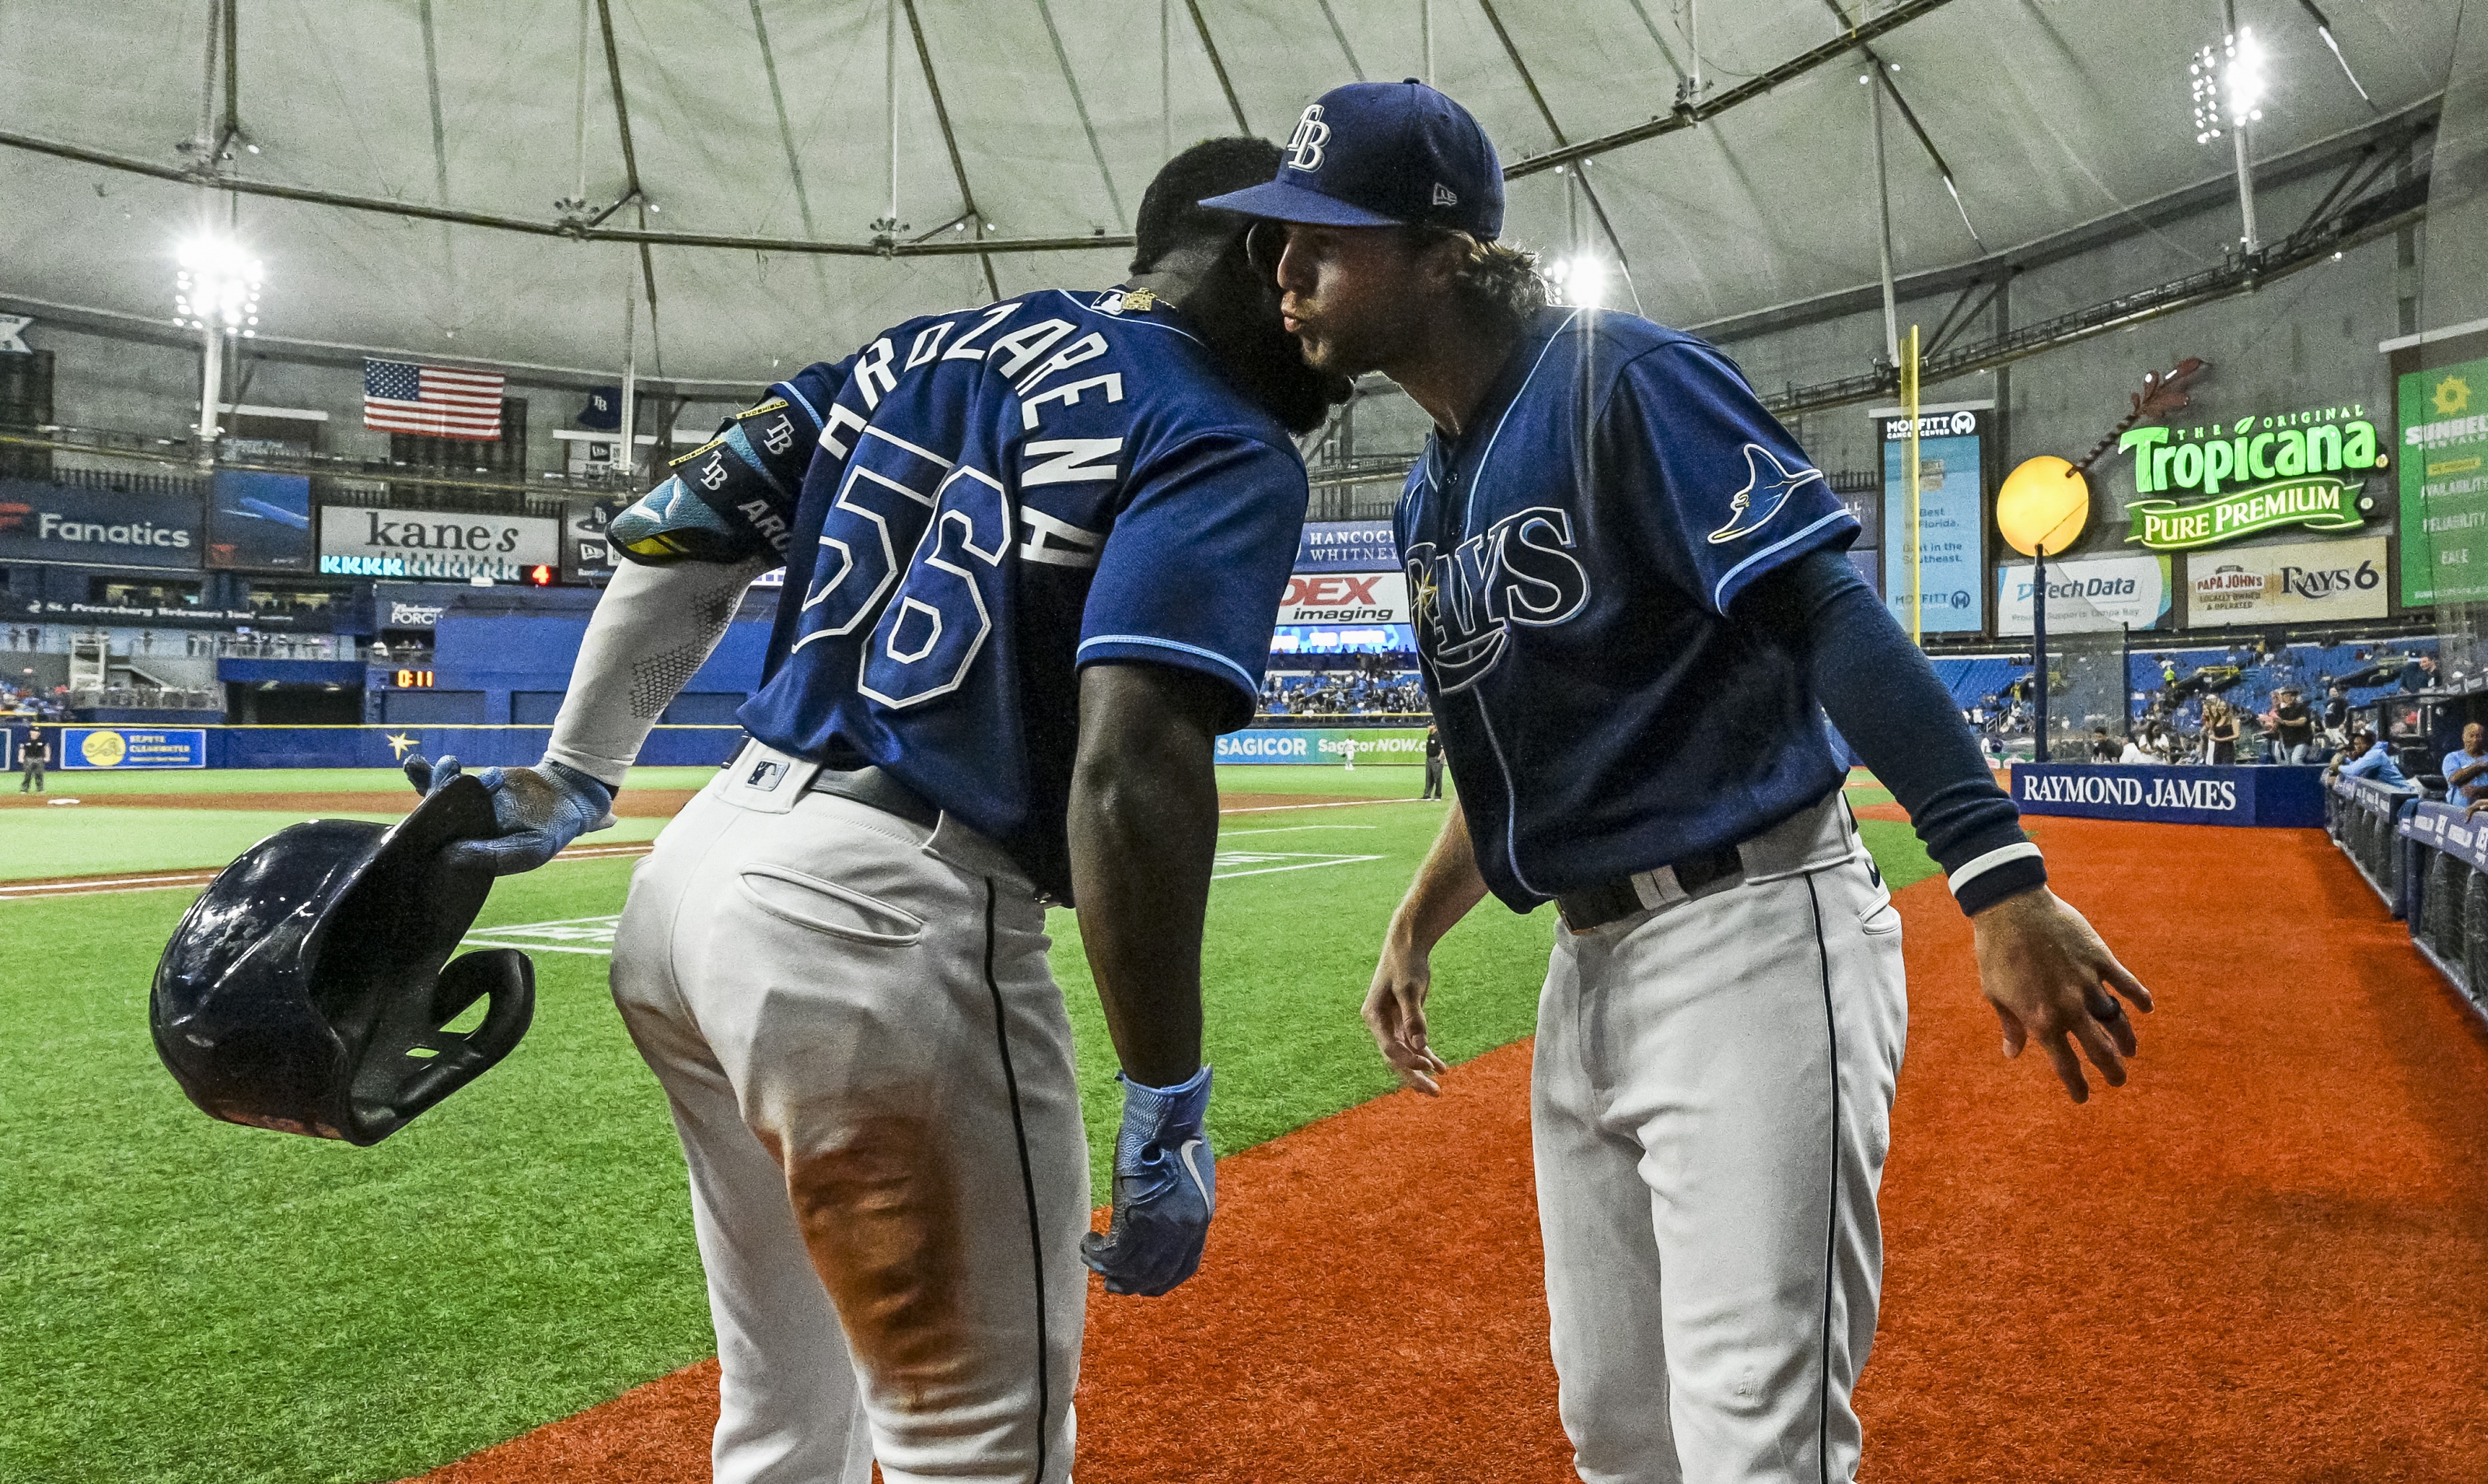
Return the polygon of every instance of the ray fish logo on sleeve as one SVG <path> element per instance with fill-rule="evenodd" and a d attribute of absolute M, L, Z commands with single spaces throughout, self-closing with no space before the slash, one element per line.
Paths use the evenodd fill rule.
<path fill-rule="evenodd" d="M 1333 131 L 1323 120 L 1323 106 L 1316 102 L 1305 109 L 1286 146 L 1288 167 L 1308 172 L 1318 171 L 1325 156 L 1325 147 Z"/>
<path fill-rule="evenodd" d="M 1729 522 L 1708 535 L 1710 544 L 1723 544 L 1747 536 L 1771 521 L 1797 489 L 1808 483 L 1825 478 L 1819 470 L 1801 464 L 1794 471 L 1769 450 L 1750 441 L 1743 447 L 1750 476 L 1745 486 L 1731 498 Z"/>

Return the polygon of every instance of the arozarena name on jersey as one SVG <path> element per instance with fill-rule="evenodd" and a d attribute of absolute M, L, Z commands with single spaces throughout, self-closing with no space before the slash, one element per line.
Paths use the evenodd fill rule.
<path fill-rule="evenodd" d="M 2068 802 L 2211 811 L 2233 811 L 2238 807 L 2237 787 L 2233 782 L 2212 779 L 2156 778 L 2146 782 L 2131 776 L 2077 776 L 2060 773 L 2023 773 L 2022 798 L 2025 802 Z"/>
<path fill-rule="evenodd" d="M 1569 551 L 1575 545 L 1571 514 L 1558 507 L 1539 505 L 1506 517 L 1448 553 L 1438 553 L 1432 543 L 1412 544 L 1404 558 L 1417 624 L 1439 636 L 1429 650 L 1444 693 L 1457 692 L 1492 671 L 1508 643 L 1511 626 L 1552 627 L 1574 617 L 1589 600 L 1587 570 Z"/>

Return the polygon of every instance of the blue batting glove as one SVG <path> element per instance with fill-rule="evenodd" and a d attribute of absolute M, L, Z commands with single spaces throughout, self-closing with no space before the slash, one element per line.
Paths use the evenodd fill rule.
<path fill-rule="evenodd" d="M 516 874 L 542 866 L 581 833 L 612 824 L 610 805 L 615 793 L 600 780 L 550 759 L 530 769 L 489 768 L 472 775 L 491 795 L 498 832 L 494 839 L 461 842 L 444 851 L 444 858 L 456 867 L 487 867 L 496 876 Z M 436 765 L 418 755 L 408 760 L 404 768 L 412 786 L 427 796 L 463 773 L 455 757 L 444 757 Z"/>
<path fill-rule="evenodd" d="M 1082 1240 L 1082 1261 L 1103 1276 L 1110 1293 L 1161 1297 L 1197 1272 L 1216 1202 L 1213 1153 L 1203 1126 L 1212 1077 L 1206 1065 L 1179 1087 L 1146 1087 L 1117 1074 L 1126 1098 L 1117 1147 L 1112 1222 L 1106 1234 L 1088 1233 Z"/>

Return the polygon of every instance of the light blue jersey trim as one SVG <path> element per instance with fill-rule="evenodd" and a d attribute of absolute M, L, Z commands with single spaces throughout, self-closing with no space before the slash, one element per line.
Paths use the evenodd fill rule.
<path fill-rule="evenodd" d="M 1152 636 L 1129 634 L 1108 634 L 1090 637 L 1079 645 L 1075 654 L 1084 656 L 1094 645 L 1136 645 L 1170 649 L 1214 660 L 1235 675 L 1249 690 L 1258 691 L 1258 683 L 1240 665 L 1226 656 L 1212 650 L 1176 641 Z"/>
<path fill-rule="evenodd" d="M 1720 578 L 1713 591 L 1713 608 L 1719 611 L 1725 587 L 1746 569 L 1810 535 L 1834 521 L 1849 518 L 1850 514 L 1845 508 L 1830 513 L 1767 547 L 1753 553 L 1733 567 Z"/>
<path fill-rule="evenodd" d="M 824 420 L 818 411 L 789 380 L 772 384 L 781 391 L 797 405 L 803 407 L 810 418 L 816 434 L 823 425 Z"/>
<path fill-rule="evenodd" d="M 1497 425 L 1481 455 L 1476 472 L 1472 480 L 1467 503 L 1463 511 L 1462 533 L 1467 533 L 1473 521 L 1475 501 L 1480 490 L 1484 487 L 1488 465 L 1494 447 L 1512 411 L 1521 403 L 1547 354 L 1579 317 L 1577 308 L 1549 336 L 1520 387 L 1498 418 Z"/>

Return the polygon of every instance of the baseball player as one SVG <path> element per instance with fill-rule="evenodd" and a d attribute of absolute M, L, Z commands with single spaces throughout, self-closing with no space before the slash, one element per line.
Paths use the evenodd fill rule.
<path fill-rule="evenodd" d="M 1215 1201 L 1198 990 L 1201 934 L 1217 825 L 1212 738 L 1250 720 L 1309 494 L 1291 433 L 1315 429 L 1347 384 L 1308 370 L 1242 248 L 1244 219 L 1192 203 L 1265 177 L 1279 156 L 1266 141 L 1205 141 L 1168 163 L 1143 200 L 1133 278 L 1114 291 L 1044 291 L 900 323 L 845 359 L 780 382 L 610 527 L 624 563 L 598 606 L 543 764 L 489 772 L 506 837 L 471 847 L 524 870 L 604 817 L 651 723 L 711 651 L 755 574 L 787 566 L 762 686 L 739 714 L 753 740 L 668 826 L 636 875 L 614 944 L 613 992 L 632 1034 L 668 1095 L 685 1150 L 722 1371 L 714 1474 L 722 1482 L 904 1481 L 1067 1480 L 1088 1262 L 1117 1293 L 1163 1294 L 1196 1270 Z M 1074 902 L 1124 1077 L 1111 1231 L 1088 1236 L 1090 1199 L 1069 1026 L 1046 960 L 1045 906 Z"/>
<path fill-rule="evenodd" d="M 1623 314 L 1548 307 L 1529 257 L 1500 244 L 1501 173 L 1484 131 L 1444 95 L 1414 83 L 1341 87 L 1305 111 L 1274 182 L 1206 203 L 1291 224 L 1255 229 L 1255 260 L 1276 271 L 1284 312 L 1316 368 L 1391 375 L 1436 424 L 1396 511 L 1397 537 L 1415 598 L 1421 670 L 1461 796 L 1387 933 L 1365 1015 L 1384 1055 L 1414 1086 L 1436 1091 L 1424 1014 L 1431 945 L 1489 891 L 1518 911 L 1555 901 L 1561 917 L 1534 1045 L 1533 1133 L 1561 1414 L 1584 1481 L 1849 1481 L 1862 1447 L 1850 1394 L 1873 1337 L 1881 1261 L 1876 1197 L 1906 1022 L 1899 916 L 1842 800 L 1822 711 L 1902 800 L 1975 926 L 1983 988 L 2002 1019 L 2007 1054 L 2038 1042 L 2078 1102 L 2088 1093 L 2076 1046 L 2116 1085 L 2136 1044 L 2118 994 L 2147 1010 L 2151 999 L 2074 910 L 2047 891 L 2045 868 L 1941 686 L 1842 555 L 1858 527 L 1730 362 L 1703 342 Z"/>

